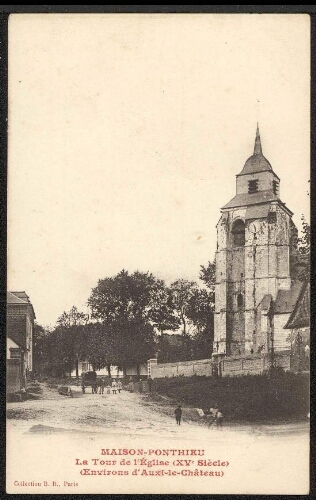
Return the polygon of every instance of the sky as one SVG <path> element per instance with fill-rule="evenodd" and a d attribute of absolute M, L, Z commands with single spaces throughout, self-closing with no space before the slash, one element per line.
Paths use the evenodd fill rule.
<path fill-rule="evenodd" d="M 280 197 L 294 213 L 293 220 L 300 229 L 302 213 L 309 219 L 310 137 L 310 60 L 309 15 L 187 14 L 16 14 L 9 18 L 8 234 L 8 290 L 25 290 L 31 298 L 39 324 L 53 325 L 60 314 L 74 305 L 87 313 L 87 299 L 100 278 L 116 275 L 121 270 L 151 272 L 168 283 L 179 278 L 198 280 L 200 265 L 213 260 L 216 248 L 216 225 L 220 217 L 220 210 L 235 194 L 236 177 L 253 151 L 256 127 L 259 122 L 263 153 L 281 180 Z"/>

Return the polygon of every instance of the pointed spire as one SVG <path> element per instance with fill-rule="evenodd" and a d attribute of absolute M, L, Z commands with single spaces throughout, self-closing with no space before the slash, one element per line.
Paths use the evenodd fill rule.
<path fill-rule="evenodd" d="M 259 127 L 258 123 L 257 122 L 256 139 L 255 137 L 254 153 L 252 154 L 256 155 L 261 154 L 262 156 L 262 149 L 260 136 Z"/>

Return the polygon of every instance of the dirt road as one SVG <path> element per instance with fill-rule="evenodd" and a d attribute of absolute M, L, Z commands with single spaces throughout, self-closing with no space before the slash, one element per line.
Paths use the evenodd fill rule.
<path fill-rule="evenodd" d="M 10 421 L 10 425 L 26 432 L 50 432 L 66 430 L 84 432 L 105 432 L 110 430 L 112 434 L 155 434 L 174 435 L 184 432 L 182 428 L 186 427 L 193 431 L 196 426 L 199 431 L 200 425 L 191 421 L 195 414 L 195 409 L 184 409 L 184 415 L 181 430 L 177 428 L 173 413 L 175 408 L 168 403 L 154 401 L 146 394 L 131 393 L 125 390 L 118 394 L 92 394 L 89 387 L 86 393 L 82 394 L 80 387 L 72 386 L 73 398 L 59 395 L 56 388 L 50 389 L 46 384 L 40 383 L 35 388 L 39 399 L 31 399 L 18 403 L 8 403 L 7 408 L 7 417 Z"/>
<path fill-rule="evenodd" d="M 7 417 L 11 427 L 23 433 L 28 432 L 55 432 L 70 431 L 119 434 L 130 435 L 146 435 L 170 437 L 183 436 L 194 438 L 204 434 L 208 436 L 210 431 L 214 431 L 212 440 L 215 432 L 220 434 L 221 430 L 214 427 L 209 428 L 204 420 L 199 418 L 195 409 L 183 406 L 183 417 L 181 426 L 176 425 L 174 415 L 175 404 L 166 399 L 145 394 L 131 393 L 125 390 L 118 394 L 92 394 L 89 387 L 84 395 L 79 386 L 72 386 L 73 398 L 58 394 L 56 387 L 50 387 L 44 383 L 33 383 L 34 397 L 38 398 L 18 403 L 7 403 Z M 227 433 L 254 435 L 298 435 L 308 433 L 308 424 L 295 424 L 281 425 L 242 425 L 224 425 L 222 432 Z"/>

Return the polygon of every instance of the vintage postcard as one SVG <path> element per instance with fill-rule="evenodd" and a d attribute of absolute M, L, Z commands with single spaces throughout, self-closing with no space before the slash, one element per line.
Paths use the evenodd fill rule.
<path fill-rule="evenodd" d="M 8 217 L 7 362 L 7 492 L 18 494 L 133 494 L 307 494 L 309 490 L 310 217 L 309 210 L 310 146 L 310 20 L 308 15 L 240 14 L 13 14 L 9 20 Z"/>

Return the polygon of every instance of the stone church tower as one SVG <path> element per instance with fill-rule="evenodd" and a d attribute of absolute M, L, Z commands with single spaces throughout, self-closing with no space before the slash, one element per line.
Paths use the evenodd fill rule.
<path fill-rule="evenodd" d="M 261 311 L 267 301 L 275 301 L 279 290 L 291 290 L 290 262 L 293 245 L 297 231 L 291 218 L 293 214 L 280 199 L 280 180 L 273 170 L 268 160 L 263 155 L 258 126 L 257 129 L 253 155 L 247 160 L 242 170 L 236 177 L 236 196 L 221 209 L 221 217 L 217 225 L 216 275 L 215 296 L 215 331 L 213 352 L 229 355 L 257 352 L 261 349 L 269 350 L 269 327 L 268 322 L 264 326 Z"/>

